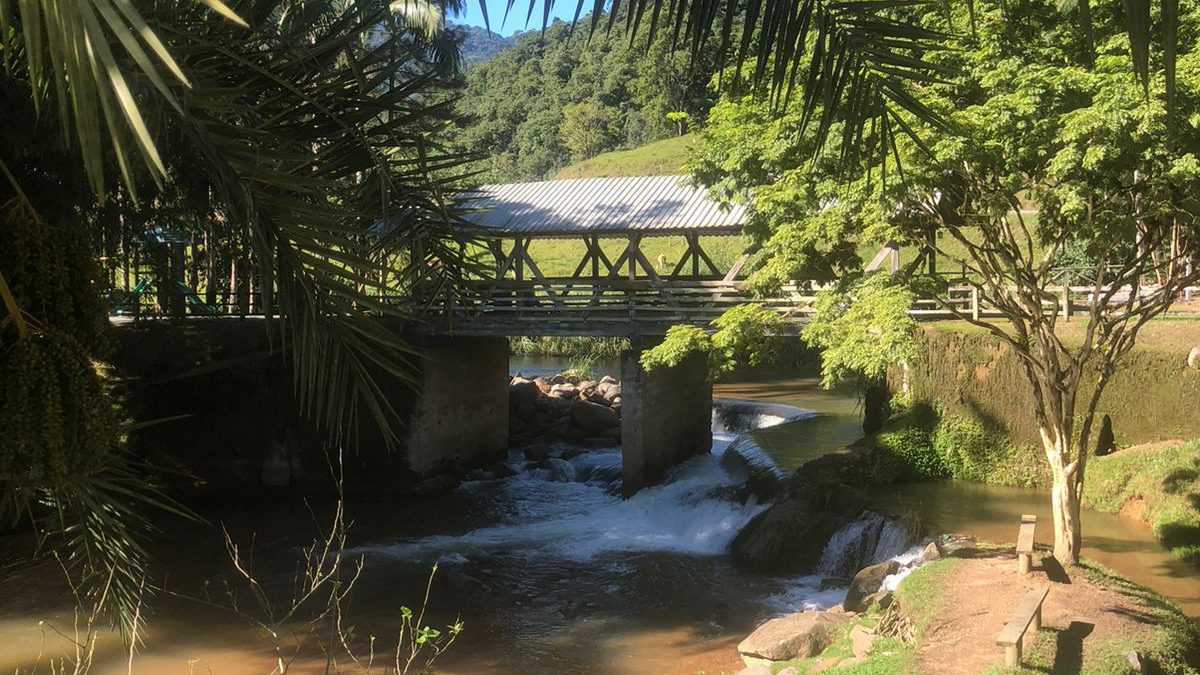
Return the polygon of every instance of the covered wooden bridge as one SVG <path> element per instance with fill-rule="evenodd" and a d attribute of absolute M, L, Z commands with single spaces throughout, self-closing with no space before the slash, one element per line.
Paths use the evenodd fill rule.
<path fill-rule="evenodd" d="M 747 214 L 740 206 L 724 208 L 679 176 L 650 176 L 559 180 L 486 186 L 479 190 L 469 220 L 483 231 L 496 263 L 492 277 L 471 283 L 466 298 L 436 306 L 432 324 L 453 333 L 499 335 L 662 335 L 667 327 L 677 324 L 705 325 L 730 307 L 749 299 L 739 276 L 753 252 L 749 249 L 721 265 L 705 248 L 704 241 L 740 235 Z M 540 240 L 572 240 L 580 256 L 571 274 L 556 276 L 545 274 L 534 250 Z M 682 238 L 683 251 L 672 260 L 645 252 L 646 240 L 664 237 Z M 794 297 L 778 298 L 781 312 L 808 304 L 797 289 L 789 289 Z"/>

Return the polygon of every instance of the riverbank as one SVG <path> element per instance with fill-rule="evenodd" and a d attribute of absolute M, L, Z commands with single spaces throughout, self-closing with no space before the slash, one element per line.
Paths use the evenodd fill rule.
<path fill-rule="evenodd" d="M 1066 573 L 1043 550 L 1042 561 L 1028 576 L 1017 573 L 1013 549 L 980 543 L 944 553 L 898 580 L 888 603 L 857 614 L 836 607 L 823 613 L 835 626 L 814 650 L 808 642 L 802 658 L 784 659 L 741 671 L 747 675 L 787 672 L 796 675 L 830 671 L 855 675 L 874 673 L 920 673 L 924 675 L 957 675 L 969 673 L 1193 673 L 1200 664 L 1200 630 L 1173 605 L 1152 592 L 1088 560 Z M 1028 631 L 1021 668 L 1004 667 L 1004 649 L 996 645 L 996 638 L 1028 588 L 1047 588 L 1040 630 Z"/>

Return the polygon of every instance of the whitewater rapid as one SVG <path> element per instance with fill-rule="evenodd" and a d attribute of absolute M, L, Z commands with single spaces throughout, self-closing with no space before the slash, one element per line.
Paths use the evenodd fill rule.
<path fill-rule="evenodd" d="M 441 533 L 419 538 L 375 542 L 352 551 L 408 561 L 456 565 L 502 557 L 510 565 L 541 569 L 551 560 L 591 564 L 601 569 L 632 553 L 658 553 L 702 557 L 724 557 L 733 537 L 766 506 L 739 489 L 744 479 L 722 467 L 722 455 L 736 442 L 740 453 L 756 451 L 747 431 L 812 418 L 815 412 L 783 405 L 720 399 L 714 402 L 712 451 L 673 467 L 661 484 L 647 488 L 626 499 L 620 496 L 621 456 L 619 447 L 589 449 L 582 452 L 565 443 L 556 445 L 550 463 L 528 461 L 518 449 L 510 452 L 506 462 L 515 475 L 499 479 L 480 473 L 457 489 L 461 495 L 489 504 L 493 522 L 467 531 Z M 845 588 L 821 588 L 827 576 L 845 576 L 844 570 L 865 560 L 869 563 L 903 554 L 909 545 L 906 533 L 899 532 L 894 522 L 869 513 L 834 536 L 815 575 L 775 579 L 761 600 L 764 615 L 831 606 L 841 601 Z"/>

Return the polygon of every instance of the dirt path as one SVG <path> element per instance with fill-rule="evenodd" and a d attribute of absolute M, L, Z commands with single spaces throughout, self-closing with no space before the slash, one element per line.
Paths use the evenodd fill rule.
<path fill-rule="evenodd" d="M 1068 584 L 1064 574 L 1051 558 L 1043 561 L 1028 575 L 1018 575 L 1014 555 L 989 552 L 962 561 L 949 573 L 940 589 L 944 599 L 943 609 L 929 626 L 918 651 L 920 662 L 917 672 L 932 674 L 951 674 L 978 673 L 1003 663 L 1003 649 L 994 643 L 1013 609 L 1029 588 L 1050 586 L 1050 591 L 1043 605 L 1043 632 L 1054 631 L 1056 644 L 1053 672 L 1077 672 L 1079 663 L 1100 645 L 1119 638 L 1138 640 L 1152 631 L 1158 619 L 1134 598 L 1117 590 L 1096 585 L 1079 573 L 1072 574 Z M 1036 636 L 1031 632 L 1026 635 L 1024 646 L 1027 656 Z"/>

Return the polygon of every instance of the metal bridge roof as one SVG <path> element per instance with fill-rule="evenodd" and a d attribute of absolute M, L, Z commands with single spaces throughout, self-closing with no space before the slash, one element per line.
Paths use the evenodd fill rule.
<path fill-rule="evenodd" d="M 505 235 L 564 236 L 644 234 L 649 237 L 684 233 L 733 234 L 740 230 L 746 219 L 744 207 L 735 205 L 726 209 L 709 198 L 703 189 L 689 186 L 683 176 L 649 176 L 570 179 L 484 186 L 470 196 L 472 207 L 479 209 L 465 218 L 477 226 Z"/>

